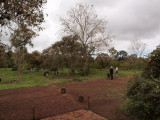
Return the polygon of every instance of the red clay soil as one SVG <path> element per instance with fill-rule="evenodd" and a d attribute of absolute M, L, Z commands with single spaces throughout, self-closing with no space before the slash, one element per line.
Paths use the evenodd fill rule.
<path fill-rule="evenodd" d="M 118 78 L 120 79 L 108 80 L 98 80 L 86 82 L 67 84 L 61 86 L 64 87 L 67 89 L 67 93 L 71 95 L 76 99 L 80 96 L 84 96 L 86 106 L 88 103 L 88 96 L 90 97 L 91 111 L 99 115 L 108 119 L 109 120 L 134 120 L 123 116 L 119 109 L 120 105 L 123 101 L 123 97 L 126 90 L 126 81 L 130 79 L 131 78 Z"/>
<path fill-rule="evenodd" d="M 57 116 L 44 119 L 41 120 L 108 120 L 90 111 L 83 110 L 79 110 L 77 111 L 71 112 L 60 115 Z"/>
<path fill-rule="evenodd" d="M 0 91 L 0 120 L 31 120 L 35 118 L 36 119 L 40 119 L 48 117 L 57 115 L 63 113 L 81 109 L 83 108 L 83 105 L 78 102 L 75 101 L 71 95 L 65 94 L 62 95 L 59 90 L 51 86 L 46 86 L 48 87 L 38 87 L 26 88 L 22 89 L 8 90 Z M 34 114 L 35 111 L 35 116 Z"/>
<path fill-rule="evenodd" d="M 55 116 L 60 114 L 82 109 L 87 108 L 88 104 L 88 96 L 90 97 L 91 109 L 91 111 L 109 120 L 132 120 L 123 116 L 119 109 L 119 107 L 123 100 L 122 97 L 124 93 L 126 86 L 126 82 L 129 78 L 120 78 L 122 79 L 114 80 L 98 80 L 86 82 L 81 82 L 77 83 L 67 84 L 60 86 L 51 85 L 44 87 L 34 87 L 30 88 L 6 90 L 0 91 L 0 120 L 20 120 L 25 119 L 29 120 L 34 119 L 40 119 Z M 60 93 L 60 89 L 61 87 L 66 88 L 67 92 L 67 94 L 62 94 Z M 78 97 L 80 96 L 84 96 L 84 103 L 79 103 L 78 101 Z"/>

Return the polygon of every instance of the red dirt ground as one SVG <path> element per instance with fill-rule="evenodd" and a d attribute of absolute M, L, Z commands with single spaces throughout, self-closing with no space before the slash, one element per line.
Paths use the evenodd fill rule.
<path fill-rule="evenodd" d="M 83 110 L 79 110 L 77 111 L 72 112 L 61 114 L 63 115 L 58 115 L 54 117 L 52 117 L 45 119 L 41 119 L 44 120 L 108 120 L 90 111 Z"/>
<path fill-rule="evenodd" d="M 62 85 L 60 86 L 51 85 L 44 87 L 37 87 L 27 88 L 21 89 L 7 90 L 0 91 L 0 120 L 6 120 L 10 119 L 12 120 L 31 119 L 35 118 L 36 119 L 40 119 L 58 115 L 64 113 L 82 109 L 87 108 L 88 102 L 88 96 L 90 97 L 91 109 L 91 111 L 99 115 L 108 119 L 109 120 L 132 120 L 123 116 L 119 109 L 119 107 L 123 100 L 122 97 L 124 93 L 126 86 L 126 81 L 130 78 L 119 78 L 121 79 L 109 80 L 98 80 L 86 82 L 82 82 Z M 62 87 L 67 89 L 67 94 L 61 94 L 60 92 L 60 88 Z M 80 96 L 84 96 L 84 103 L 79 103 L 78 101 L 78 97 Z"/>
<path fill-rule="evenodd" d="M 88 96 L 90 97 L 91 105 L 91 111 L 92 111 L 97 114 L 108 119 L 109 120 L 132 120 L 123 116 L 119 109 L 120 104 L 123 102 L 123 98 L 126 88 L 126 81 L 130 79 L 131 78 L 118 78 L 120 79 L 108 80 L 98 80 L 86 82 L 67 84 L 61 86 L 61 87 L 65 87 L 67 89 L 67 93 L 71 95 L 76 99 L 79 97 L 77 96 L 84 96 L 85 98 L 85 104 L 87 105 L 88 100 Z"/>

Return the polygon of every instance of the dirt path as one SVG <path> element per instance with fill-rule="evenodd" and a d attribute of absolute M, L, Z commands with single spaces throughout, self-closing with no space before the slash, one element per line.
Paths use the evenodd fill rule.
<path fill-rule="evenodd" d="M 120 78 L 122 79 L 114 80 L 98 80 L 86 82 L 81 82 L 77 83 L 67 84 L 60 86 L 51 85 L 44 87 L 37 87 L 27 88 L 21 89 L 7 90 L 0 91 L 0 119 L 5 120 L 12 119 L 10 120 L 33 119 L 34 118 L 39 119 L 54 116 L 59 114 L 68 112 L 78 110 L 85 108 L 87 108 L 88 102 L 88 96 L 90 97 L 91 105 L 91 111 L 95 112 L 95 113 L 108 119 L 109 120 L 130 120 L 123 116 L 119 110 L 119 107 L 122 101 L 122 96 L 125 90 L 126 86 L 126 82 L 129 78 Z M 78 101 L 78 97 L 83 95 L 85 99 L 85 103 L 79 103 Z M 60 88 L 63 87 L 67 89 L 67 94 L 61 94 L 60 92 Z"/>
<path fill-rule="evenodd" d="M 84 96 L 85 100 L 85 104 L 87 105 L 88 100 L 88 96 L 90 97 L 91 105 L 91 111 L 92 111 L 97 114 L 106 118 L 109 120 L 130 120 L 130 119 L 123 116 L 119 109 L 120 104 L 122 103 L 124 94 L 126 89 L 126 81 L 130 78 L 119 78 L 121 79 L 109 80 L 97 80 L 93 81 L 85 82 L 70 84 L 66 84 L 62 86 L 66 88 L 68 93 L 72 95 L 76 100 L 78 97 L 79 96 Z"/>

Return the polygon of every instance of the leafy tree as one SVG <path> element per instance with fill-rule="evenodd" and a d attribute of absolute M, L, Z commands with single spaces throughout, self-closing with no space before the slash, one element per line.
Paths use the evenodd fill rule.
<path fill-rule="evenodd" d="M 6 53 L 6 61 L 7 67 L 12 68 L 13 68 L 14 64 L 14 62 L 13 58 L 14 54 L 10 48 Z"/>
<path fill-rule="evenodd" d="M 43 50 L 42 53 L 42 65 L 41 63 L 42 67 L 42 68 L 51 70 L 54 66 L 55 68 L 54 64 L 55 66 L 53 58 L 53 51 L 52 46 L 48 48 Z M 57 62 L 57 64 L 58 64 L 58 63 Z"/>
<path fill-rule="evenodd" d="M 158 50 L 154 50 L 151 54 L 148 61 L 147 65 L 143 73 L 143 76 L 146 78 L 160 78 L 160 49 L 156 49 Z"/>
<path fill-rule="evenodd" d="M 117 51 L 118 60 L 125 60 L 123 59 L 127 58 L 128 53 L 126 51 L 122 50 L 118 52 Z"/>
<path fill-rule="evenodd" d="M 43 49 L 42 56 L 42 62 L 43 60 L 42 65 L 42 67 L 46 69 L 53 70 L 56 68 L 58 68 L 62 69 L 62 73 L 63 71 L 64 66 L 65 68 L 65 61 L 63 52 L 60 51 L 62 51 L 58 44 L 58 42 L 54 44 L 50 47 L 44 50 Z M 58 45 L 55 45 L 56 44 Z"/>
<path fill-rule="evenodd" d="M 67 66 L 69 67 L 68 74 L 68 78 L 70 75 L 70 73 L 75 71 L 76 65 L 77 65 L 79 60 L 81 59 L 81 54 L 82 52 L 81 45 L 75 40 L 78 39 L 77 36 L 68 36 L 66 37 L 62 37 L 64 38 L 60 41 L 55 43 L 53 46 L 54 51 L 58 53 L 58 55 L 63 55 L 60 57 L 63 57 L 63 61 L 67 62 L 66 63 L 66 67 Z"/>
<path fill-rule="evenodd" d="M 32 67 L 32 68 L 36 68 L 38 70 L 39 69 L 42 62 L 42 60 L 41 53 L 37 51 L 34 51 L 30 54 L 28 54 L 26 59 L 28 60 L 28 63 L 30 63 Z"/>
<path fill-rule="evenodd" d="M 67 16 L 63 18 L 61 18 L 62 32 L 64 32 L 64 34 L 71 35 L 75 35 L 79 38 L 75 40 L 80 43 L 83 50 L 82 57 L 83 55 L 83 71 L 85 75 L 87 72 L 89 59 L 88 52 L 94 52 L 90 50 L 92 50 L 96 49 L 98 51 L 100 47 L 104 46 L 108 46 L 108 43 L 111 39 L 110 34 L 107 34 L 106 30 L 106 26 L 107 22 L 105 20 L 98 18 L 98 16 L 93 6 L 94 5 L 89 5 L 83 4 L 79 3 L 81 4 L 77 4 L 75 8 L 73 8 L 67 12 Z M 92 48 L 93 48 L 95 49 L 91 49 Z"/>
<path fill-rule="evenodd" d="M 0 0 L 0 28 L 6 27 L 11 28 L 11 29 L 15 27 L 15 24 L 19 24 L 17 25 L 24 23 L 25 25 L 29 27 L 41 29 L 40 25 L 43 21 L 44 23 L 43 7 L 47 0 Z"/>
<path fill-rule="evenodd" d="M 21 24 L 23 24 L 33 31 L 36 32 L 42 30 L 41 23 L 45 22 L 44 21 L 44 17 L 43 10 L 45 3 L 46 5 L 47 0 L 0 0 L 0 38 L 4 35 L 5 35 L 4 29 L 8 28 L 9 30 L 13 32 L 18 29 Z M 1 43 L 2 43 L 1 39 L 0 42 Z"/>
<path fill-rule="evenodd" d="M 111 61 L 111 59 L 108 54 L 102 53 L 100 54 L 98 54 L 95 60 L 101 68 L 105 68 L 105 67 L 109 66 L 109 65 Z"/>
<path fill-rule="evenodd" d="M 18 67 L 19 75 L 19 79 L 21 82 L 21 76 L 23 68 L 25 55 L 27 52 L 26 45 L 34 46 L 33 45 L 31 39 L 35 37 L 36 35 L 36 33 L 30 29 L 29 28 L 28 29 L 26 25 L 22 24 L 18 29 L 14 31 L 14 32 L 11 36 L 10 40 L 11 44 L 14 49 L 15 53 L 15 58 L 14 56 L 15 63 Z"/>
<path fill-rule="evenodd" d="M 113 47 L 108 50 L 110 54 L 110 56 L 113 60 L 114 59 L 117 57 L 117 50 Z"/>

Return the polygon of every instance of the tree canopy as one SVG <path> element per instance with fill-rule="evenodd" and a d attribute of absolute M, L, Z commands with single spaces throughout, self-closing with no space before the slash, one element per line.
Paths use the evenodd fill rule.
<path fill-rule="evenodd" d="M 1 27 L 6 26 L 8 26 L 12 24 L 13 23 L 19 24 L 22 23 L 26 24 L 28 26 L 35 27 L 39 26 L 43 21 L 44 23 L 43 7 L 43 5 L 48 1 L 46 0 L 1 0 L 0 3 L 0 25 Z"/>
<path fill-rule="evenodd" d="M 43 10 L 45 3 L 46 5 L 47 0 L 0 0 L 0 42 L 3 42 L 1 37 L 7 33 L 8 35 L 8 30 L 10 30 L 10 32 L 14 32 L 14 30 L 15 30 L 21 26 L 21 24 L 25 25 L 28 28 L 32 29 L 32 31 L 37 32 L 43 29 L 41 26 L 41 24 L 45 21 L 44 18 L 44 14 Z"/>

